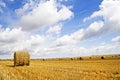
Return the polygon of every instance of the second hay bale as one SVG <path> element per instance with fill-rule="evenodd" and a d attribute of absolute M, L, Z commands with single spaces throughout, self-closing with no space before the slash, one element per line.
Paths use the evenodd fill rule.
<path fill-rule="evenodd" d="M 16 51 L 14 54 L 14 66 L 21 66 L 25 65 L 29 66 L 30 64 L 30 56 L 28 52 L 22 51 Z"/>

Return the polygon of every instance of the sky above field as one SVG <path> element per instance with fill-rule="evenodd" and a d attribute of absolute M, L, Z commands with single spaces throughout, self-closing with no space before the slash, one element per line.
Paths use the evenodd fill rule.
<path fill-rule="evenodd" d="M 12 58 L 14 51 L 17 51 L 22 50 L 30 52 L 32 58 L 39 58 L 58 57 L 66 57 L 79 56 L 92 55 L 113 54 L 120 54 L 120 0 L 0 0 L 0 58 Z"/>

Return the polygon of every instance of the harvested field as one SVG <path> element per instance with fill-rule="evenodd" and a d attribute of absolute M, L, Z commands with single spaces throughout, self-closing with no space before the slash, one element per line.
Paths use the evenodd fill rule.
<path fill-rule="evenodd" d="M 13 62 L 14 61 L 0 61 L 0 80 L 120 80 L 120 59 L 110 60 L 73 60 L 69 59 L 71 60 L 44 60 L 31 60 L 31 65 L 29 66 L 22 66 L 14 67 Z"/>

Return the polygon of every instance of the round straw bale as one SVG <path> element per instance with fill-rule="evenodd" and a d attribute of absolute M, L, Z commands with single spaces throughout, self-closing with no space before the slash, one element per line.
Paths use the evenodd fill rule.
<path fill-rule="evenodd" d="M 104 56 L 101 56 L 101 59 L 104 59 Z"/>
<path fill-rule="evenodd" d="M 14 66 L 21 66 L 25 65 L 29 66 L 30 62 L 30 56 L 28 52 L 22 51 L 18 51 L 14 52 Z"/>

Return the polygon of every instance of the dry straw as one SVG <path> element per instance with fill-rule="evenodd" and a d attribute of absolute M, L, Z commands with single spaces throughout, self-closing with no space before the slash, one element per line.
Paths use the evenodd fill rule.
<path fill-rule="evenodd" d="M 25 65 L 29 66 L 30 64 L 30 56 L 28 52 L 22 51 L 18 51 L 14 52 L 14 66 L 21 66 Z"/>

